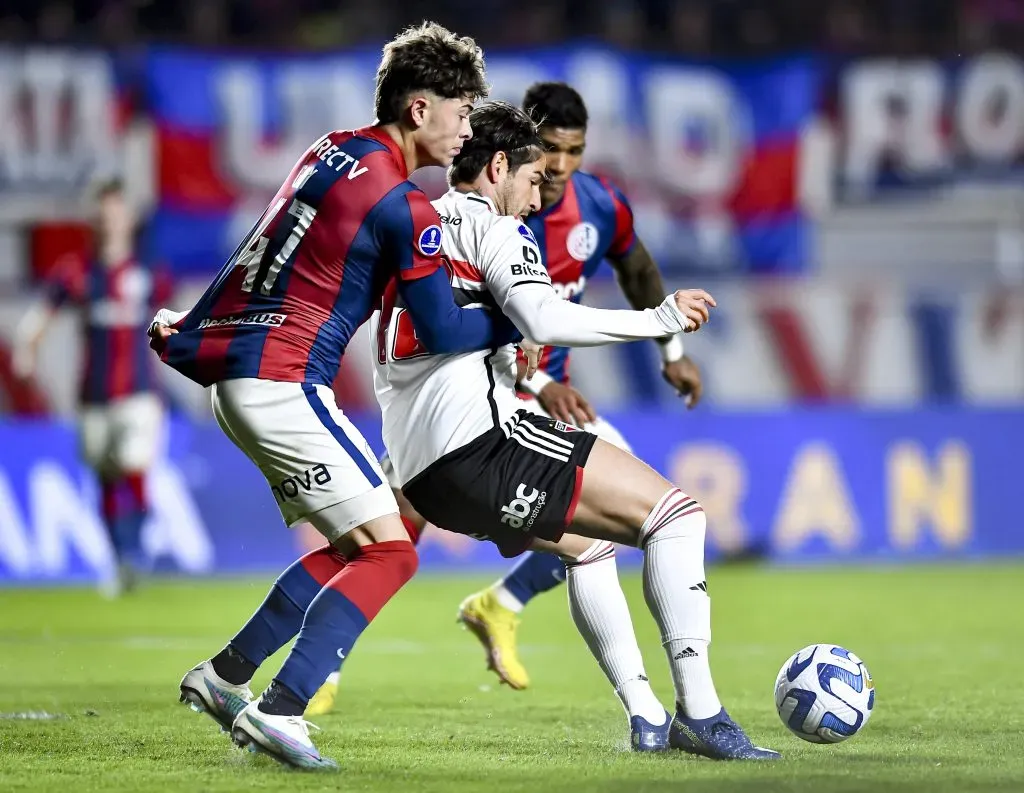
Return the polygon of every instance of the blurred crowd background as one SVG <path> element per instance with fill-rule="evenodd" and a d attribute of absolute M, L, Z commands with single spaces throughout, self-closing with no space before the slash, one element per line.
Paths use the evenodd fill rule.
<path fill-rule="evenodd" d="M 128 48 L 153 43 L 224 47 L 266 47 L 305 51 L 378 44 L 411 19 L 431 18 L 474 37 L 488 47 L 556 46 L 568 40 L 589 39 L 628 49 L 692 57 L 750 57 L 809 50 L 845 56 L 973 54 L 997 47 L 1020 51 L 1024 42 L 1024 7 L 1014 0 L 693 0 L 524 0 L 515 3 L 504 0 L 385 0 L 369 3 L 304 0 L 94 0 L 34 2 L 30 0 L 8 0 L 0 17 L 0 38 L 18 44 L 31 40 L 49 44 Z"/>
<path fill-rule="evenodd" d="M 662 382 L 653 344 L 582 350 L 574 354 L 573 381 L 597 408 L 612 415 L 640 454 L 702 498 L 709 515 L 712 545 L 733 551 L 755 545 L 783 558 L 924 556 L 1020 553 L 1010 450 L 1024 443 L 1024 5 L 1011 0 L 382 0 L 368 3 L 319 0 L 8 0 L 0 5 L 0 578 L 89 576 L 109 560 L 102 535 L 69 517 L 92 509 L 96 494 L 78 460 L 73 431 L 83 339 L 74 308 L 58 310 L 31 377 L 16 373 L 19 322 L 56 276 L 88 261 L 91 239 L 89 188 L 100 179 L 121 178 L 139 220 L 137 257 L 167 278 L 172 308 L 188 308 L 263 209 L 300 151 L 326 130 L 371 122 L 373 76 L 382 43 L 407 24 L 434 18 L 484 45 L 494 97 L 517 102 L 534 80 L 566 80 L 579 88 L 592 114 L 584 166 L 618 183 L 632 204 L 638 233 L 658 259 L 668 286 L 702 285 L 714 290 L 721 308 L 686 348 L 705 374 L 705 402 L 690 413 Z M 195 572 L 277 565 L 291 553 L 264 483 L 211 424 L 208 395 L 164 368 L 157 381 L 171 419 L 166 455 L 151 478 L 155 508 L 147 548 Z M 356 338 L 334 388 L 340 403 L 379 445 L 366 339 Z M 587 284 L 588 304 L 624 305 L 610 269 Z M 479 546 L 426 544 L 426 563 L 479 558 Z M 444 174 L 425 170 L 416 177 L 429 193 L 441 191 Z"/>

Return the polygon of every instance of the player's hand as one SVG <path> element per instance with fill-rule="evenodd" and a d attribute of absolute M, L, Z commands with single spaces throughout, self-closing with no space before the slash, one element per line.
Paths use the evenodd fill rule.
<path fill-rule="evenodd" d="M 173 335 L 178 333 L 177 330 L 155 319 L 151 324 L 148 333 L 150 340 L 149 345 L 152 350 L 161 355 L 166 348 L 167 340 Z"/>
<path fill-rule="evenodd" d="M 692 409 L 699 403 L 702 393 L 702 383 L 700 370 L 693 360 L 684 355 L 681 359 L 663 364 L 662 375 L 665 380 L 680 396 L 684 397 L 687 407 Z"/>
<path fill-rule="evenodd" d="M 166 347 L 167 340 L 178 331 L 172 326 L 185 318 L 189 312 L 176 312 L 162 307 L 155 315 L 147 332 L 150 339 L 149 347 L 159 354 L 163 353 Z"/>
<path fill-rule="evenodd" d="M 536 343 L 525 339 L 518 344 L 524 354 L 525 362 L 517 357 L 517 382 L 524 380 L 530 380 L 538 369 L 539 363 L 544 347 Z"/>
<path fill-rule="evenodd" d="M 674 294 L 675 302 L 677 307 L 690 323 L 688 327 L 684 328 L 684 332 L 691 332 L 700 328 L 704 323 L 708 321 L 710 308 L 717 305 L 713 297 L 703 289 L 691 289 L 689 290 L 677 290 Z"/>
<path fill-rule="evenodd" d="M 556 382 L 551 382 L 540 391 L 537 398 L 542 408 L 554 419 L 582 428 L 586 424 L 597 419 L 596 413 L 584 397 L 575 388 Z"/>

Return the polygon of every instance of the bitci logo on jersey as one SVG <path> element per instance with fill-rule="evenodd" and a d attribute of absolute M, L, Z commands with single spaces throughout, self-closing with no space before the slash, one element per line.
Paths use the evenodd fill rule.
<path fill-rule="evenodd" d="M 426 256 L 433 256 L 439 253 L 441 248 L 442 230 L 439 225 L 433 225 L 424 229 L 421 233 L 418 240 L 418 247 L 421 253 Z"/>

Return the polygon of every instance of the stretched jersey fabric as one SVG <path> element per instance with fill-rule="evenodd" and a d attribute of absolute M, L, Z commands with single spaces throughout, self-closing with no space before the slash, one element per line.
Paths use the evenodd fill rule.
<path fill-rule="evenodd" d="M 619 189 L 606 180 L 578 170 L 567 183 L 562 198 L 555 204 L 529 216 L 525 221 L 536 238 L 555 289 L 565 299 L 579 303 L 588 281 L 607 256 L 620 257 L 628 253 L 636 240 L 631 207 Z M 539 367 L 558 382 L 569 383 L 569 347 L 547 347 Z"/>
<path fill-rule="evenodd" d="M 477 306 L 503 312 L 527 337 L 544 344 L 596 345 L 643 338 L 660 338 L 680 332 L 689 323 L 670 294 L 659 308 L 640 311 L 601 310 L 567 303 L 555 294 L 532 232 L 516 217 L 498 215 L 491 201 L 480 196 L 453 190 L 433 203 L 446 225 L 442 256 L 457 303 L 465 307 Z M 399 479 L 403 485 L 436 460 L 496 427 L 511 426 L 507 420 L 523 406 L 515 393 L 515 348 L 508 344 L 481 351 L 431 356 L 418 341 L 406 311 L 396 293 L 389 290 L 371 329 L 376 344 L 375 387 L 383 418 L 383 438 Z"/>
<path fill-rule="evenodd" d="M 78 309 L 85 346 L 79 396 L 84 405 L 102 405 L 117 399 L 154 389 L 154 377 L 146 330 L 153 308 L 169 296 L 170 282 L 163 274 L 152 270 L 131 258 L 109 267 L 92 258 L 84 266 L 76 262 L 70 262 L 58 270 L 47 285 L 45 298 L 55 308 L 69 303 Z"/>
<path fill-rule="evenodd" d="M 322 136 L 301 156 L 265 212 L 191 311 L 174 327 L 180 331 L 169 339 L 162 360 L 204 387 L 223 380 L 249 378 L 332 386 L 350 337 L 379 303 L 384 289 L 392 278 L 415 279 L 430 275 L 439 268 L 442 230 L 437 214 L 423 193 L 409 181 L 404 158 L 396 143 L 381 128 L 369 127 L 353 131 L 335 131 Z"/>

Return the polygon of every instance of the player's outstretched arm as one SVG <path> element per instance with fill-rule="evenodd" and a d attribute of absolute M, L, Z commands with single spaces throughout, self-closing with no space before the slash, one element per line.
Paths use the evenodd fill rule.
<path fill-rule="evenodd" d="M 386 200 L 375 223 L 375 230 L 383 253 L 397 265 L 397 288 L 412 319 L 417 337 L 431 354 L 453 354 L 485 349 L 518 340 L 515 330 L 502 315 L 482 309 L 463 309 L 456 304 L 448 273 L 442 263 L 442 227 L 439 215 L 421 191 L 412 190 L 397 194 Z"/>
<path fill-rule="evenodd" d="M 468 309 L 459 307 L 456 303 L 447 271 L 442 267 L 430 275 L 413 280 L 399 280 L 398 288 L 413 322 L 417 337 L 431 354 L 456 354 L 505 345 L 519 339 L 518 330 L 503 316 L 483 308 Z"/>
<path fill-rule="evenodd" d="M 709 307 L 716 305 L 714 299 L 702 290 L 685 290 L 665 297 L 656 308 L 639 311 L 596 309 L 563 300 L 556 295 L 535 241 L 517 219 L 506 217 L 493 224 L 480 242 L 477 262 L 489 289 L 504 313 L 527 338 L 541 345 L 564 346 L 594 346 L 649 338 L 656 339 L 699 328 L 708 318 Z"/>
<path fill-rule="evenodd" d="M 681 290 L 664 298 L 658 308 L 639 311 L 592 308 L 560 299 L 549 285 L 530 283 L 517 287 L 510 291 L 503 305 L 504 312 L 527 338 L 544 345 L 577 347 L 593 346 L 644 339 L 655 339 L 697 329 L 708 319 L 709 308 L 715 305 L 714 299 L 704 290 Z"/>

